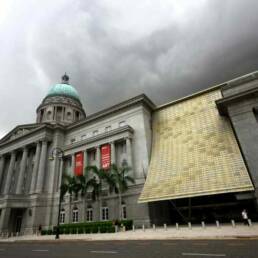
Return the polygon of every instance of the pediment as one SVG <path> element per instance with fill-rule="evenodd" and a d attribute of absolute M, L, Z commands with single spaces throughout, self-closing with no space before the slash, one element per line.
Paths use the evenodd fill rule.
<path fill-rule="evenodd" d="M 28 134 L 41 127 L 42 127 L 42 124 L 28 124 L 24 125 L 20 125 L 16 127 L 12 130 L 0 140 L 0 144 L 16 139 L 24 135 Z"/>

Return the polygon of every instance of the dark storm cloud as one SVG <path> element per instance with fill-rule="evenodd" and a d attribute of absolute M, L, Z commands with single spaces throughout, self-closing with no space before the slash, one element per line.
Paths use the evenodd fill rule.
<path fill-rule="evenodd" d="M 11 110 L 8 114 L 1 113 L 0 120 L 0 134 L 9 130 L 18 123 L 33 122 L 35 109 L 51 85 L 60 81 L 59 77 L 66 71 L 71 76 L 71 82 L 78 90 L 88 114 L 144 92 L 157 104 L 161 104 L 258 69 L 258 14 L 258 1 L 212 1 L 163 1 L 159 3 L 155 1 L 141 1 L 141 3 L 130 1 L 69 1 L 59 0 L 55 4 L 49 2 L 37 4 L 29 1 L 26 7 L 20 5 L 16 14 L 21 20 L 19 24 L 13 20 L 15 15 L 10 15 L 8 22 L 3 23 L 7 28 L 0 30 L 5 38 L 4 50 L 0 50 L 2 57 L 0 61 L 2 68 L 0 72 L 1 102 L 1 108 Z"/>

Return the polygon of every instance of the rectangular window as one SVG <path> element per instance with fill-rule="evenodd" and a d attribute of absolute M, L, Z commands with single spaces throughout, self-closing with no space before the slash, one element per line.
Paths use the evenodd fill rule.
<path fill-rule="evenodd" d="M 109 219 L 109 214 L 108 207 L 102 207 L 102 220 L 105 221 Z"/>
<path fill-rule="evenodd" d="M 70 143 L 74 143 L 76 140 L 77 139 L 73 138 L 70 140 Z"/>
<path fill-rule="evenodd" d="M 78 209 L 74 209 L 72 215 L 72 222 L 74 223 L 78 222 L 78 217 L 79 213 L 78 215 Z"/>
<path fill-rule="evenodd" d="M 61 211 L 60 216 L 60 224 L 64 224 L 65 222 L 65 211 Z"/>
<path fill-rule="evenodd" d="M 126 205 L 122 205 L 122 219 L 127 219 Z"/>
<path fill-rule="evenodd" d="M 91 222 L 92 220 L 93 222 L 93 209 L 92 208 L 88 208 L 87 210 L 86 217 L 87 221 Z"/>
<path fill-rule="evenodd" d="M 89 157 L 90 161 L 95 161 L 96 159 L 96 150 L 94 149 L 95 150 L 91 150 L 89 153 Z"/>

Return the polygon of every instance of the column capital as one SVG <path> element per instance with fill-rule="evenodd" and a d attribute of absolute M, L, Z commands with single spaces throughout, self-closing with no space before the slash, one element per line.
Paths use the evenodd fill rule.
<path fill-rule="evenodd" d="M 21 149 L 24 151 L 28 152 L 28 148 L 29 150 L 28 146 L 25 146 Z"/>

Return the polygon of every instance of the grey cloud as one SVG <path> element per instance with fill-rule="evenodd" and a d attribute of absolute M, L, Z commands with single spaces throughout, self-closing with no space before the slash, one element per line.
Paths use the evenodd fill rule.
<path fill-rule="evenodd" d="M 186 17 L 181 17 L 182 21 L 174 20 L 160 25 L 154 30 L 135 36 L 129 31 L 113 25 L 110 20 L 112 15 L 111 8 L 100 1 L 75 1 L 74 6 L 68 1 L 51 11 L 42 18 L 33 18 L 37 22 L 31 26 L 32 20 L 25 20 L 24 25 L 27 29 L 18 34 L 19 38 L 15 37 L 15 30 L 11 36 L 8 32 L 7 38 L 17 40 L 18 45 L 14 45 L 11 50 L 5 43 L 6 53 L 0 63 L 3 68 L 0 72 L 0 86 L 3 93 L 0 97 L 1 106 L 11 111 L 6 115 L 3 111 L 0 116 L 0 134 L 9 130 L 16 124 L 26 122 L 33 122 L 35 109 L 45 95 L 50 85 L 60 81 L 60 76 L 66 71 L 71 76 L 71 82 L 78 90 L 88 114 L 144 92 L 157 104 L 161 104 L 258 69 L 258 18 L 257 14 L 258 2 L 254 0 L 246 1 L 230 1 L 206 1 L 204 5 L 196 9 Z"/>

